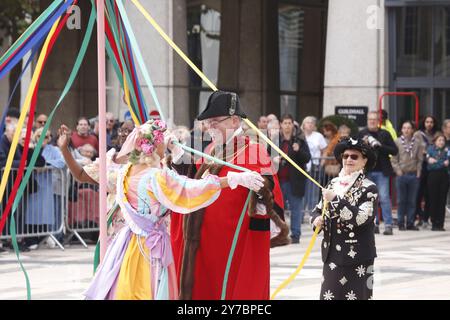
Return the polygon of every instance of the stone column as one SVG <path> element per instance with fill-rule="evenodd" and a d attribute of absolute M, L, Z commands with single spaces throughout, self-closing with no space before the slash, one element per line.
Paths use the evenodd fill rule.
<path fill-rule="evenodd" d="M 256 123 L 260 114 L 279 111 L 278 46 L 277 11 L 277 1 L 269 0 L 264 1 L 254 0 L 231 0 L 222 2 L 222 22 L 220 55 L 219 78 L 218 84 L 221 89 L 239 92 L 243 107 L 252 122 Z"/>
<path fill-rule="evenodd" d="M 384 76 L 385 65 L 384 61 L 385 49 L 385 35 L 382 23 L 378 23 L 378 28 L 371 25 L 371 21 L 374 17 L 373 8 L 378 7 L 378 19 L 384 19 L 384 0 L 343 0 L 341 1 L 329 1 L 327 42 L 326 51 L 324 101 L 324 115 L 334 114 L 336 105 L 348 106 L 357 105 L 368 106 L 370 110 L 376 109 L 379 94 L 387 89 L 387 81 Z"/>

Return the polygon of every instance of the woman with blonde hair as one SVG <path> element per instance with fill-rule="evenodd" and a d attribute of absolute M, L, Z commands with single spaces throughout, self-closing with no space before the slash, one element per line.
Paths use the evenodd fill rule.
<path fill-rule="evenodd" d="M 221 189 L 229 187 L 235 189 L 239 184 L 257 192 L 262 186 L 263 177 L 254 172 L 230 172 L 225 178 L 207 174 L 203 179 L 195 180 L 179 175 L 174 171 L 161 167 L 161 161 L 164 156 L 166 147 L 177 153 L 173 135 L 165 137 L 166 125 L 162 120 L 150 120 L 130 133 L 117 158 L 129 155 L 127 163 L 119 166 L 113 165 L 110 171 L 108 184 L 115 187 L 116 200 L 126 224 L 112 240 L 91 284 L 84 294 L 87 299 L 141 299 L 145 300 L 158 299 L 178 299 L 177 281 L 172 250 L 168 230 L 168 217 L 170 210 L 183 214 L 187 214 L 211 204 L 220 196 Z M 71 161 L 68 149 L 68 134 L 61 134 L 58 143 L 68 161 L 69 168 L 86 179 L 96 182 L 92 177 L 98 175 L 98 164 L 83 168 L 73 165 L 77 162 Z"/>

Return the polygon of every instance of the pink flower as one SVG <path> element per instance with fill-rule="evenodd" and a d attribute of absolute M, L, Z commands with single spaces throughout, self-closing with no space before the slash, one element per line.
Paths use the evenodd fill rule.
<path fill-rule="evenodd" d="M 154 132 L 154 144 L 159 144 L 163 142 L 164 140 L 164 135 L 161 131 L 157 130 L 155 131 Z"/>
<path fill-rule="evenodd" d="M 142 150 L 144 153 L 144 154 L 148 155 L 152 154 L 154 150 L 154 146 L 149 144 L 146 144 L 142 145 Z"/>
<path fill-rule="evenodd" d="M 166 127 L 166 123 L 164 121 L 160 120 L 155 120 L 154 123 L 154 125 L 160 128 L 165 129 Z"/>

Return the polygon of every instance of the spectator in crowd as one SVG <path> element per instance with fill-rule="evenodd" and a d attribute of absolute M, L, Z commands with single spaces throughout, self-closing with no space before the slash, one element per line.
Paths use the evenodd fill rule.
<path fill-rule="evenodd" d="M 378 192 L 376 184 L 371 181 L 366 177 L 366 172 L 375 164 L 375 155 L 369 146 L 360 139 L 356 140 L 350 138 L 344 140 L 337 145 L 334 152 L 336 159 L 342 163 L 343 168 L 339 176 L 333 179 L 323 191 L 323 198 L 327 201 L 324 217 L 322 213 L 324 203 L 321 200 L 315 209 L 311 218 L 311 222 L 315 228 L 320 228 L 324 233 L 321 248 L 322 260 L 324 264 L 321 290 L 320 295 L 320 300 L 367 300 L 372 299 L 374 270 L 373 266 L 376 255 L 374 228 L 374 214 L 376 216 Z"/>
<path fill-rule="evenodd" d="M 96 151 L 94 147 L 90 144 L 89 145 L 88 143 L 83 145 L 78 148 L 78 151 L 82 157 L 86 158 L 85 159 L 85 160 L 81 162 L 85 165 L 92 163 L 96 156 Z"/>
<path fill-rule="evenodd" d="M 351 128 L 344 124 L 343 124 L 338 127 L 338 132 L 340 139 L 342 139 L 347 138 L 351 136 Z"/>
<path fill-rule="evenodd" d="M 10 116 L 8 122 L 5 126 L 5 130 L 1 137 L 0 142 L 0 170 L 3 170 L 6 164 L 7 159 L 10 149 L 16 127 L 16 121 L 12 121 L 12 116 Z M 9 198 L 8 190 L 11 190 L 15 180 L 16 176 L 14 169 L 10 174 L 7 185 L 6 190 L 1 203 L 2 207 L 2 212 L 4 212 L 7 202 L 8 196 Z M 13 158 L 12 167 L 18 169 L 22 155 L 19 148 L 17 148 Z M 29 251 L 28 247 L 21 243 L 18 248 L 22 251 Z M 3 231 L 3 235 L 7 235 L 7 231 L 5 228 Z M 21 226 L 21 221 L 18 222 L 18 226 Z M 1 171 L 1 176 L 3 176 L 3 171 Z M 7 243 L 4 243 L 5 248 Z"/>
<path fill-rule="evenodd" d="M 117 138 L 117 122 L 113 113 L 112 112 L 108 112 L 105 114 L 106 120 L 107 140 L 107 147 L 108 149 L 112 148 L 113 143 L 111 142 Z"/>
<path fill-rule="evenodd" d="M 359 138 L 361 138 L 373 148 L 377 157 L 377 161 L 375 167 L 368 172 L 368 178 L 377 184 L 378 187 L 383 220 L 385 225 L 384 235 L 393 235 L 392 224 L 391 202 L 389 188 L 389 178 L 394 175 L 394 172 L 390 160 L 390 155 L 397 156 L 398 149 L 390 134 L 385 130 L 378 127 L 379 123 L 379 115 L 377 111 L 368 112 L 367 123 L 367 127 L 359 132 Z M 375 232 L 379 234 L 379 223 L 378 216 L 377 214 Z"/>
<path fill-rule="evenodd" d="M 36 162 L 34 172 L 30 178 L 30 182 L 27 187 L 29 194 L 26 200 L 24 221 L 27 234 L 37 234 L 35 233 L 46 234 L 51 230 L 55 223 L 55 218 L 53 198 L 53 188 L 51 171 L 45 168 L 46 162 L 42 155 L 42 149 L 41 149 L 38 156 L 40 158 Z M 30 250 L 34 250 L 38 248 L 39 241 L 46 240 L 46 237 L 38 236 L 27 238 L 25 238 L 25 242 Z M 23 129 L 20 137 L 19 143 L 22 151 L 25 143 L 26 129 Z M 36 141 L 36 135 L 33 135 L 29 145 L 29 154 L 32 154 Z"/>
<path fill-rule="evenodd" d="M 208 128 L 203 121 L 200 121 L 196 120 L 195 119 L 193 128 L 191 132 L 191 146 L 192 148 L 203 152 L 207 146 L 211 143 L 212 139 L 208 132 Z M 199 159 L 199 157 L 194 155 L 194 159 Z"/>
<path fill-rule="evenodd" d="M 427 167 L 428 171 L 427 186 L 429 194 L 430 208 L 430 214 L 432 226 L 432 231 L 445 231 L 444 226 L 446 207 L 447 191 L 448 193 L 449 185 L 448 173 L 449 161 L 448 150 L 445 145 L 445 137 L 441 132 L 437 132 L 433 140 L 433 145 L 428 146 L 426 158 L 428 163 Z"/>
<path fill-rule="evenodd" d="M 49 172 L 52 178 L 53 194 L 53 202 L 55 218 L 55 222 L 52 229 L 48 231 L 54 231 L 52 232 L 60 231 L 54 236 L 61 244 L 64 239 L 62 221 L 63 223 L 62 214 L 62 206 L 64 203 L 62 198 L 63 192 L 63 171 L 58 169 L 65 169 L 65 162 L 60 150 L 55 146 L 50 144 L 51 138 L 51 131 L 48 130 L 42 145 L 42 156 L 45 160 L 47 165 L 54 169 Z M 41 127 L 36 130 L 34 134 L 34 141 L 37 142 L 40 138 L 42 134 L 43 128 Z M 54 247 L 55 243 L 51 237 L 47 237 L 46 242 L 49 247 Z"/>
<path fill-rule="evenodd" d="M 405 121 L 402 125 L 401 132 L 401 136 L 395 140 L 395 142 L 399 151 L 397 155 L 391 157 L 391 162 L 394 170 L 397 176 L 396 180 L 398 209 L 398 226 L 400 231 L 407 230 L 420 230 L 414 225 L 415 219 L 417 191 L 418 191 L 422 168 L 423 156 L 423 147 L 422 142 L 413 135 L 414 131 L 414 124 L 410 121 Z M 405 226 L 405 215 L 406 217 L 406 229 Z"/>
<path fill-rule="evenodd" d="M 268 121 L 266 116 L 262 115 L 264 116 L 260 116 L 259 121 L 258 119 L 257 125 L 260 130 L 266 130 L 267 128 Z"/>
<path fill-rule="evenodd" d="M 40 128 L 44 127 L 48 119 L 47 115 L 43 114 L 40 114 L 36 117 L 34 127 L 35 130 Z"/>
<path fill-rule="evenodd" d="M 308 116 L 304 118 L 302 123 L 301 128 L 308 144 L 309 149 L 311 156 L 311 161 L 307 164 L 307 169 L 309 173 L 312 177 L 319 177 L 319 173 L 320 159 L 327 146 L 327 142 L 321 133 L 317 132 L 316 124 L 318 120 L 312 116 Z M 309 180 L 306 183 L 305 210 L 311 211 L 317 203 L 319 196 L 312 192 L 316 188 L 314 184 Z"/>
<path fill-rule="evenodd" d="M 446 146 L 449 147 L 450 145 L 450 119 L 445 119 L 443 122 L 442 128 L 442 132 L 444 135 L 446 139 Z"/>
<path fill-rule="evenodd" d="M 442 126 L 442 131 L 446 139 L 446 146 L 449 151 L 449 157 L 450 155 L 450 119 L 445 119 Z M 449 179 L 450 177 L 450 165 L 449 167 Z"/>
<path fill-rule="evenodd" d="M 161 118 L 159 112 L 156 110 L 152 110 L 149 114 L 149 119 L 154 120 L 160 120 Z"/>
<path fill-rule="evenodd" d="M 273 120 L 268 123 L 267 128 L 268 137 L 273 141 L 277 141 L 279 137 L 280 133 L 280 124 L 278 120 Z"/>
<path fill-rule="evenodd" d="M 421 178 L 417 197 L 416 208 L 416 214 L 420 220 L 418 225 L 423 227 L 424 229 L 428 228 L 428 222 L 430 214 L 430 204 L 428 190 L 427 186 L 428 170 L 428 163 L 425 154 L 424 159 L 422 166 Z M 417 135 L 424 145 L 423 149 L 425 153 L 429 146 L 433 145 L 433 140 L 434 136 L 438 130 L 438 125 L 436 119 L 432 116 L 428 114 L 421 122 Z M 424 201 L 424 207 L 422 207 L 422 201 Z"/>
<path fill-rule="evenodd" d="M 6 164 L 8 155 L 10 151 L 11 145 L 16 128 L 16 121 L 11 121 L 6 125 L 5 132 L 0 141 L 0 168 L 3 168 Z M 24 145 L 26 129 L 23 129 L 13 158 L 12 165 L 13 170 L 10 173 L 8 180 L 8 185 L 7 190 L 11 190 L 17 175 L 17 168 L 19 168 L 20 163 L 23 153 L 23 145 Z M 16 217 L 17 233 L 20 234 L 24 232 L 23 227 L 25 222 L 22 214 L 23 210 L 18 208 Z M 25 190 L 27 195 L 37 191 L 37 183 L 33 176 L 31 177 Z M 20 240 L 19 245 L 19 250 L 24 252 L 29 251 L 28 244 L 24 241 Z M 40 167 L 45 166 L 45 161 L 40 154 L 37 158 L 35 166 Z M 33 153 L 34 145 L 30 140 L 30 148 L 28 152 L 27 162 L 29 162 Z M 2 208 L 5 209 L 9 195 L 5 193 L 2 203 Z"/>
<path fill-rule="evenodd" d="M 392 139 L 395 141 L 397 138 L 397 134 L 395 129 L 391 122 L 388 118 L 388 114 L 386 110 L 383 109 L 382 112 L 382 122 L 381 129 L 383 129 L 387 131 L 391 134 Z"/>
<path fill-rule="evenodd" d="M 16 124 L 20 115 L 20 111 L 16 108 L 9 108 L 6 112 L 4 122 L 0 124 L 0 134 L 3 135 L 8 124 L 12 123 Z"/>
<path fill-rule="evenodd" d="M 99 134 L 99 121 L 98 117 L 94 117 L 96 118 L 90 120 L 91 126 L 90 130 L 92 134 L 96 136 L 98 140 Z"/>
<path fill-rule="evenodd" d="M 335 159 L 334 154 L 334 149 L 337 144 L 340 140 L 340 137 L 337 130 L 336 126 L 332 122 L 328 121 L 324 121 L 322 125 L 322 131 L 323 135 L 327 141 L 327 146 L 323 153 L 324 159 L 321 160 L 321 165 L 324 169 L 326 176 L 326 183 L 332 178 L 336 177 L 339 173 L 341 169 L 341 164 Z"/>
<path fill-rule="evenodd" d="M 269 123 L 272 121 L 277 120 L 278 120 L 277 116 L 273 114 L 270 114 L 266 116 L 268 124 Z"/>
<path fill-rule="evenodd" d="M 291 243 L 299 243 L 301 234 L 301 224 L 303 220 L 303 207 L 306 181 L 306 177 L 286 160 L 279 155 L 273 159 L 274 163 L 279 165 L 278 175 L 285 202 L 285 207 L 289 207 L 290 214 Z M 280 149 L 292 159 L 297 165 L 306 170 L 306 164 L 310 161 L 311 157 L 308 145 L 304 139 L 299 136 L 294 136 L 294 118 L 289 114 L 282 116 L 281 121 Z M 286 201 L 289 205 L 286 206 Z"/>
<path fill-rule="evenodd" d="M 98 145 L 98 141 L 97 137 L 89 132 L 90 130 L 90 124 L 89 120 L 85 117 L 80 117 L 77 122 L 76 131 L 72 132 L 71 141 L 72 147 L 74 148 L 78 148 L 83 145 L 85 144 L 89 144 L 93 146 L 98 153 L 98 151 L 99 146 Z"/>
<path fill-rule="evenodd" d="M 9 108 L 5 116 L 5 129 L 8 124 L 15 124 L 17 123 L 20 116 L 20 110 L 16 108 Z"/>
<path fill-rule="evenodd" d="M 189 143 L 191 135 L 189 128 L 185 126 L 177 126 L 171 131 L 181 144 L 185 144 Z"/>
<path fill-rule="evenodd" d="M 112 145 L 118 153 L 119 151 L 120 153 L 121 148 L 129 134 L 133 131 L 134 127 L 134 122 L 130 120 L 125 120 L 120 126 L 117 132 L 117 136 L 115 140 L 114 139 Z"/>

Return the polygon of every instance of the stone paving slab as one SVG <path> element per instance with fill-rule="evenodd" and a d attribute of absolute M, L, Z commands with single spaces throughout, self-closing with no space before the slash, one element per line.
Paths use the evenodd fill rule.
<path fill-rule="evenodd" d="M 434 232 L 427 230 L 401 232 L 394 228 L 394 236 L 376 235 L 378 257 L 375 261 L 374 300 L 397 300 L 401 299 L 426 300 L 450 299 L 450 232 Z M 87 287 L 92 277 L 93 268 L 92 263 L 94 246 L 90 245 L 87 249 L 79 245 L 71 245 L 63 251 L 57 248 L 51 249 L 43 248 L 20 255 L 30 278 L 33 299 L 59 300 L 76 300 L 83 299 L 82 293 Z M 276 299 L 317 300 L 319 296 L 322 273 L 322 264 L 319 251 L 320 236 L 304 268 L 297 278 L 285 289 L 280 292 Z M 271 292 L 294 271 L 301 260 L 312 234 L 307 225 L 302 224 L 303 233 L 300 244 L 271 249 Z M 0 300 L 26 299 L 25 280 L 13 252 L 0 255 Z"/>

